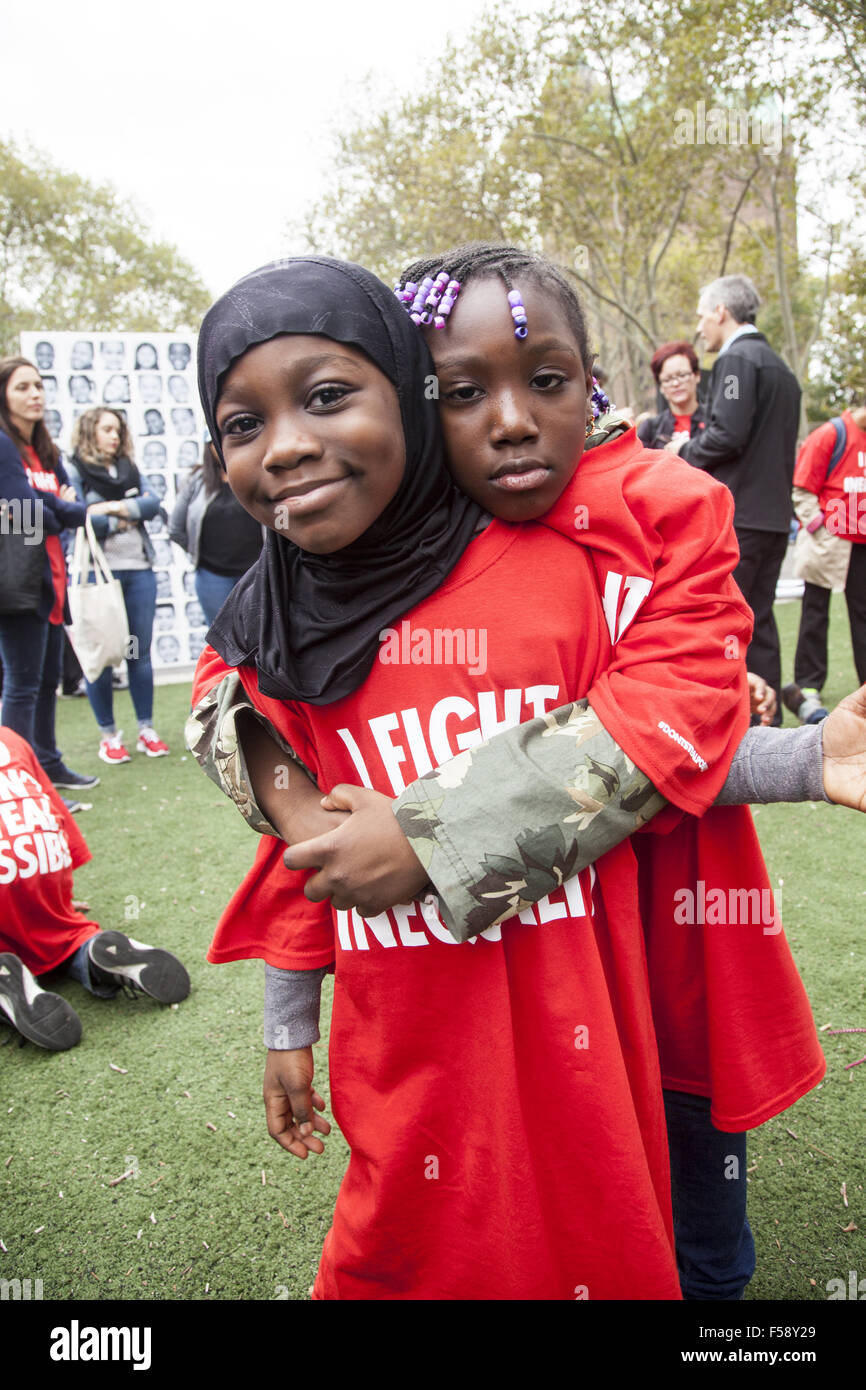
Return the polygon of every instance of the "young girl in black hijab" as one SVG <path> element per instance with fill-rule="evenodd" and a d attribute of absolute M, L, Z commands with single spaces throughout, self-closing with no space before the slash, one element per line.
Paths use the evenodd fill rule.
<path fill-rule="evenodd" d="M 429 903 L 404 905 L 369 921 L 306 901 L 300 875 L 274 874 L 282 845 L 263 837 L 255 865 L 224 915 L 209 957 L 219 961 L 253 956 L 294 970 L 337 962 L 331 1045 L 333 1107 L 352 1150 L 315 1289 L 317 1298 L 679 1298 L 672 1243 L 663 1112 L 631 852 L 624 846 L 565 883 L 531 916 L 490 929 L 461 952 Z M 270 530 L 262 557 L 219 617 L 199 666 L 193 700 L 238 686 L 312 771 L 322 788 L 355 778 L 392 793 L 436 760 L 460 776 L 465 754 L 515 705 L 521 718 L 580 695 L 609 659 L 609 639 L 585 554 L 571 539 L 534 524 L 488 523 L 476 505 L 457 494 L 442 465 L 427 349 L 389 290 L 358 267 L 312 258 L 275 264 L 243 280 L 209 311 L 200 335 L 200 386 L 208 420 L 238 499 Z M 436 660 L 436 637 L 445 631 L 484 634 L 484 670 Z M 380 634 L 398 621 L 408 627 L 409 661 L 380 660 Z"/>

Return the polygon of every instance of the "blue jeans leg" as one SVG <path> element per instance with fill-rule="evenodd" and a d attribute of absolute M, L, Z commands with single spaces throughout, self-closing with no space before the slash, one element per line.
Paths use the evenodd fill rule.
<path fill-rule="evenodd" d="M 63 758 L 56 745 L 55 727 L 57 687 L 61 678 L 63 650 L 63 626 L 49 624 L 46 642 L 42 674 L 34 718 L 34 749 L 43 768 L 49 777 L 60 776 L 64 770 Z"/>
<path fill-rule="evenodd" d="M 30 614 L 0 615 L 0 656 L 4 671 L 2 722 L 26 740 L 34 750 L 40 763 L 48 776 L 59 775 L 63 767 L 62 755 L 56 747 L 55 728 L 56 688 L 60 678 L 63 632 L 62 625 L 53 625 Z"/>
<path fill-rule="evenodd" d="M 746 1215 L 746 1135 L 720 1132 L 710 1123 L 710 1100 L 701 1096 L 665 1090 L 664 1099 L 670 1153 L 675 1243 L 682 1294 L 686 1300 L 713 1301 L 734 1301 L 740 1299 L 755 1269 L 755 1246 Z"/>
<path fill-rule="evenodd" d="M 89 967 L 89 945 L 92 938 L 88 938 L 63 964 L 63 968 L 69 976 L 83 985 L 86 990 L 99 998 L 113 998 L 119 991 L 121 985 L 95 984 L 92 980 Z"/>
<path fill-rule="evenodd" d="M 122 582 L 130 635 L 135 641 L 132 647 L 133 654 L 127 658 L 130 694 L 139 725 L 151 725 L 153 713 L 153 677 L 151 655 L 151 647 L 156 601 L 156 577 L 152 569 L 115 572 Z"/>
<path fill-rule="evenodd" d="M 34 741 L 34 725 L 37 700 L 41 682 L 49 624 L 30 614 L 0 615 L 0 659 L 3 665 L 2 723 L 24 738 L 32 748 Z"/>
<path fill-rule="evenodd" d="M 120 580 L 126 608 L 130 637 L 135 639 L 127 660 L 130 694 L 139 724 L 150 724 L 152 720 L 153 702 L 153 677 L 150 651 L 156 600 L 156 579 L 152 569 L 112 571 L 114 577 Z M 104 730 L 114 727 L 112 669 L 106 666 L 95 682 L 84 682 L 98 726 Z"/>
<path fill-rule="evenodd" d="M 219 611 L 238 581 L 237 577 L 218 575 L 200 565 L 195 572 L 195 586 L 197 597 L 209 625 L 213 623 Z"/>

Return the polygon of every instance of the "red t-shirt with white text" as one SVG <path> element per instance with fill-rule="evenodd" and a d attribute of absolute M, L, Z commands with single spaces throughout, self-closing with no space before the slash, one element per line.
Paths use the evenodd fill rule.
<path fill-rule="evenodd" d="M 820 1081 L 826 1069 L 808 1000 L 774 906 L 772 890 L 749 808 L 714 806 L 734 753 L 748 725 L 749 705 L 743 658 L 751 638 L 752 616 L 731 576 L 740 555 L 732 525 L 733 501 L 729 490 L 706 474 L 665 453 L 643 449 L 633 431 L 584 455 L 568 489 L 543 522 L 565 535 L 576 535 L 591 555 L 614 649 L 612 659 L 587 692 L 590 704 L 621 747 L 672 803 L 630 841 L 637 856 L 654 1016 L 665 1087 L 711 1097 L 713 1125 L 734 1133 L 755 1127 L 792 1104 Z"/>
<path fill-rule="evenodd" d="M 62 624 L 67 583 L 66 564 L 60 537 L 56 535 L 45 535 L 45 544 L 50 566 L 55 599 L 47 620 L 54 626 Z M 59 496 L 60 484 L 58 477 L 52 470 L 45 468 L 32 446 L 26 446 L 23 451 L 24 464 L 30 486 L 36 490 Z"/>
<path fill-rule="evenodd" d="M 337 962 L 330 1041 L 332 1108 L 352 1151 L 314 1288 L 317 1298 L 676 1299 L 680 1296 L 672 1245 L 667 1147 L 632 850 L 624 844 L 518 917 L 459 946 L 432 910 L 416 901 L 370 919 L 309 904 L 300 891 L 305 875 L 280 873 L 280 842 L 263 837 L 254 867 L 221 919 L 209 959 L 259 956 L 285 969 Z M 610 643 L 590 567 L 581 548 L 539 526 L 509 527 L 495 521 L 471 544 L 442 587 L 404 616 L 414 633 L 456 630 L 484 637 L 484 666 L 377 663 L 360 691 L 333 704 L 311 707 L 264 698 L 251 668 L 240 668 L 245 690 L 318 776 L 320 786 L 362 780 L 391 795 L 433 765 L 448 761 L 458 776 L 462 756 L 485 735 L 578 697 L 610 657 Z M 197 670 L 194 702 L 227 673 L 224 664 L 206 647 Z"/>
<path fill-rule="evenodd" d="M 30 746 L 13 730 L 0 726 L 0 952 L 13 952 L 36 976 L 57 967 L 100 928 L 73 908 L 73 870 L 91 859 L 90 852 L 74 820 L 42 770 Z"/>

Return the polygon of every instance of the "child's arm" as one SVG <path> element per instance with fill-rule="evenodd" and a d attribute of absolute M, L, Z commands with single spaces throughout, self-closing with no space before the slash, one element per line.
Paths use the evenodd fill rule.
<path fill-rule="evenodd" d="M 232 800 L 249 825 L 260 834 L 275 836 L 290 843 L 333 829 L 346 817 L 341 813 L 322 810 L 321 793 L 310 770 L 264 712 L 255 707 L 245 691 L 237 670 L 231 669 L 209 648 L 205 648 L 197 667 L 193 690 L 193 708 L 184 728 L 187 746 L 208 777 Z"/>
<path fill-rule="evenodd" d="M 328 968 L 295 971 L 283 970 L 265 965 L 265 1044 L 268 1049 L 263 1088 L 268 1130 L 272 1138 L 294 1156 L 305 1160 L 308 1152 L 321 1153 L 324 1147 L 314 1131 L 327 1135 L 330 1131 L 330 1124 L 315 1112 L 324 1111 L 325 1103 L 312 1088 L 313 1064 L 312 1043 L 319 1040 L 320 987 Z"/>
<path fill-rule="evenodd" d="M 263 1083 L 263 1094 L 269 1135 L 282 1147 L 299 1159 L 306 1159 L 309 1153 L 322 1154 L 325 1147 L 317 1134 L 330 1134 L 330 1123 L 319 1114 L 325 1109 L 325 1101 L 312 1087 L 314 1067 L 312 1047 L 293 1050 L 272 1050 L 268 1052 Z"/>

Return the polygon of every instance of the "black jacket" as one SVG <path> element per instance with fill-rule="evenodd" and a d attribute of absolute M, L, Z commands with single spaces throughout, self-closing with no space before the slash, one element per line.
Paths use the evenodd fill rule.
<path fill-rule="evenodd" d="M 0 431 L 0 497 L 32 505 L 41 504 L 41 522 L 44 535 L 60 535 L 65 528 L 76 528 L 83 525 L 86 517 L 86 506 L 63 501 L 56 495 L 31 488 L 20 452 L 11 439 Z M 42 590 L 34 616 L 46 621 L 54 605 L 55 597 L 49 557 L 45 551 Z M 58 463 L 56 471 L 61 486 L 70 482 L 62 464 Z M 64 606 L 64 622 L 71 622 L 67 601 Z"/>
<path fill-rule="evenodd" d="M 744 334 L 718 357 L 712 369 L 708 402 L 709 423 L 699 436 L 690 438 L 680 452 L 680 457 L 715 476 L 729 488 L 735 497 L 735 528 L 788 532 L 792 515 L 791 490 L 795 461 L 801 390 L 792 371 L 770 347 L 762 333 Z"/>
<path fill-rule="evenodd" d="M 644 447 L 657 450 L 663 450 L 675 432 L 675 418 L 671 408 L 667 407 L 658 414 L 643 421 L 637 428 L 637 434 Z M 704 403 L 699 400 L 697 408 L 691 418 L 690 433 L 692 437 L 700 433 L 705 429 L 708 417 Z"/>

